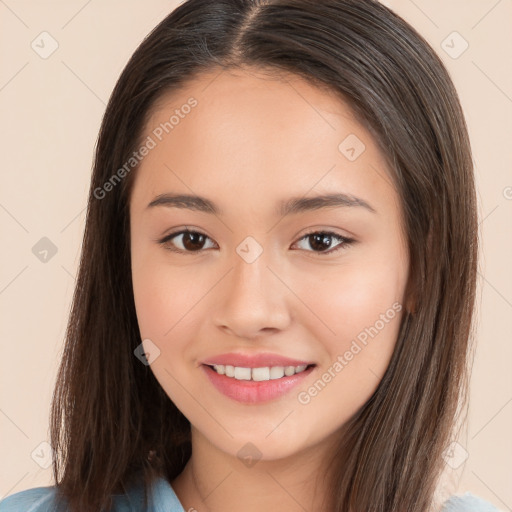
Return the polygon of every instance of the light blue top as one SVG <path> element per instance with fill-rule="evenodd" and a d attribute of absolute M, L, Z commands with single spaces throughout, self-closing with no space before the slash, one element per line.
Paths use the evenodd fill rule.
<path fill-rule="evenodd" d="M 18 492 L 7 497 L 0 501 L 0 512 L 58 512 L 54 501 L 55 495 L 55 486 L 48 487 L 38 487 Z M 149 506 L 147 510 L 154 512 L 185 512 L 185 511 L 170 484 L 163 477 L 154 481 L 149 498 Z M 500 512 L 497 508 L 488 502 L 468 492 L 460 496 L 455 495 L 445 502 L 440 512 Z M 141 512 L 143 501 L 143 486 L 136 486 L 129 490 L 127 495 L 113 495 L 114 503 L 113 512 Z"/>
<path fill-rule="evenodd" d="M 55 499 L 56 495 L 56 486 L 33 488 L 15 493 L 0 501 L 0 512 L 66 512 L 66 508 L 57 508 Z M 154 512 L 185 512 L 178 498 L 169 483 L 163 478 L 159 478 L 153 482 L 151 492 L 148 493 L 148 506 L 147 511 Z M 113 503 L 112 512 L 143 512 L 143 488 L 140 484 L 129 489 L 127 494 L 121 495 L 113 495 Z"/>

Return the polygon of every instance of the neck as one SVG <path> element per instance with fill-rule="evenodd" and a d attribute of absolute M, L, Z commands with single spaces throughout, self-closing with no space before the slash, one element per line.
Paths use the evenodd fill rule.
<path fill-rule="evenodd" d="M 280 460 L 268 460 L 260 459 L 255 462 L 249 458 L 245 460 L 222 451 L 212 444 L 200 433 L 192 427 L 192 455 L 183 471 L 171 484 L 185 511 L 210 512 L 224 512 L 228 510 L 244 510 L 244 512 L 255 512 L 278 509 L 282 512 L 300 512 L 318 510 L 330 510 L 326 507 L 327 497 L 327 483 L 322 473 L 328 451 L 317 446 L 310 447 L 301 452 Z"/>

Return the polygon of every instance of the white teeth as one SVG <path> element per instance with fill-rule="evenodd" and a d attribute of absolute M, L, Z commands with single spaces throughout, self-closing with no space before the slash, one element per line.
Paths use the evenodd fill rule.
<path fill-rule="evenodd" d="M 307 367 L 307 365 L 291 366 L 281 367 L 283 366 L 253 368 L 237 367 L 229 365 L 213 365 L 213 369 L 219 374 L 234 378 L 238 380 L 243 380 L 264 381 L 278 379 L 287 376 L 291 376 L 297 373 L 303 372 Z"/>
<path fill-rule="evenodd" d="M 295 367 L 293 366 L 287 366 L 284 368 L 284 372 L 286 376 L 290 376 L 295 374 Z"/>
<path fill-rule="evenodd" d="M 271 367 L 269 371 L 269 375 L 270 379 L 275 379 L 282 378 L 284 375 L 284 368 L 282 367 Z"/>
<path fill-rule="evenodd" d="M 234 378 L 238 380 L 251 380 L 251 368 L 235 367 L 234 372 Z"/>
<path fill-rule="evenodd" d="M 262 368 L 256 368 L 252 369 L 252 380 L 257 381 L 265 381 L 270 379 L 270 368 L 268 367 L 264 367 Z"/>

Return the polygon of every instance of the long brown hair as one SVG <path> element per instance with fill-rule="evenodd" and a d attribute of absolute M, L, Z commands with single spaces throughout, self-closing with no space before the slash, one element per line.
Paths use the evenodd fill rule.
<path fill-rule="evenodd" d="M 201 72 L 247 65 L 292 73 L 331 90 L 350 105 L 359 121 L 370 131 L 385 156 L 399 197 L 407 236 L 410 265 L 407 289 L 408 305 L 390 364 L 375 393 L 343 428 L 338 450 L 326 466 L 333 512 L 424 512 L 429 508 L 443 464 L 442 451 L 448 444 L 459 405 L 467 403 L 467 384 L 477 270 L 478 226 L 471 150 L 462 109 L 450 76 L 433 49 L 409 24 L 375 0 L 187 0 L 164 19 L 143 41 L 122 72 L 108 103 L 97 143 L 81 257 L 63 354 L 52 403 L 50 433 L 54 454 L 53 474 L 60 494 L 66 498 L 72 512 L 97 510 L 110 506 L 109 497 L 142 478 L 145 491 L 158 474 L 170 482 L 182 471 L 191 454 L 190 423 L 167 396 L 149 369 L 133 355 L 141 341 L 134 304 L 130 267 L 129 197 L 136 167 L 106 193 L 98 192 L 126 162 L 137 148 L 151 109 L 163 94 L 182 87 Z"/>

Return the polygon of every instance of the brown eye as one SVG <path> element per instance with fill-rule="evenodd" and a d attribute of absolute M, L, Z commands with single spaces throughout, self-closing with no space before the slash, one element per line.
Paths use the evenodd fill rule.
<path fill-rule="evenodd" d="M 205 241 L 205 236 L 199 233 L 187 232 L 188 233 L 183 233 L 182 244 L 185 248 L 187 250 L 193 251 L 198 250 L 203 248 Z"/>
<path fill-rule="evenodd" d="M 205 248 L 205 242 L 210 239 L 204 234 L 196 231 L 182 230 L 182 231 L 170 234 L 160 241 L 160 243 L 170 250 L 178 252 L 198 252 Z"/>
<path fill-rule="evenodd" d="M 307 234 L 302 237 L 299 242 L 306 239 L 307 243 L 313 250 L 308 252 L 315 252 L 321 254 L 331 254 L 338 250 L 345 248 L 356 240 L 345 237 L 333 232 L 323 231 L 316 231 Z M 335 245 L 332 240 L 334 239 L 339 241 L 339 243 Z M 329 250 L 332 246 L 334 249 Z"/>
<path fill-rule="evenodd" d="M 308 235 L 309 242 L 311 247 L 316 251 L 317 250 L 323 251 L 325 249 L 329 249 L 332 244 L 332 238 L 329 234 L 321 233 L 319 234 L 314 234 Z"/>

